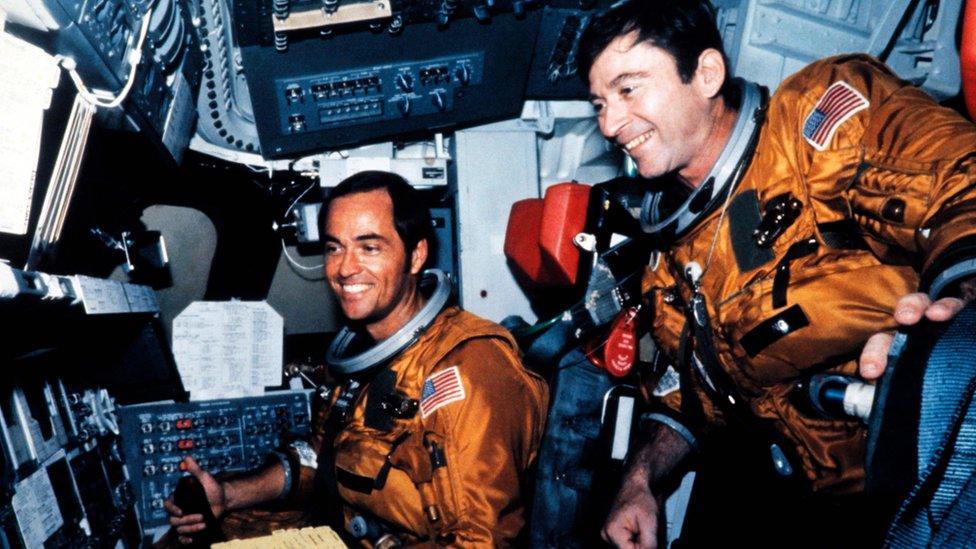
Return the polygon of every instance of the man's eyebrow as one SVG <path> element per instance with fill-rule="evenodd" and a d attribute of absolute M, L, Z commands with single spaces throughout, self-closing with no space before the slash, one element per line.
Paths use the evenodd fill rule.
<path fill-rule="evenodd" d="M 644 71 L 637 71 L 635 72 L 627 72 L 617 75 L 614 79 L 610 81 L 607 87 L 612 88 L 617 87 L 622 82 L 629 79 L 646 77 L 648 73 Z M 602 98 L 594 94 L 590 93 L 589 96 L 589 101 L 593 101 Z"/>
<path fill-rule="evenodd" d="M 644 71 L 639 71 L 635 72 L 628 72 L 622 73 L 615 77 L 609 84 L 611 88 L 615 87 L 625 80 L 636 78 L 646 77 L 648 73 Z"/>
<path fill-rule="evenodd" d="M 358 242 L 379 240 L 384 242 L 388 240 L 387 238 L 379 234 L 375 233 L 367 233 L 360 235 L 358 235 L 353 239 Z M 340 240 L 336 237 L 330 234 L 325 234 L 322 238 L 326 241 L 336 243 L 340 243 Z"/>
<path fill-rule="evenodd" d="M 357 242 L 377 240 L 384 241 L 388 239 L 380 234 L 374 233 L 367 233 L 365 234 L 356 236 L 355 239 Z"/>

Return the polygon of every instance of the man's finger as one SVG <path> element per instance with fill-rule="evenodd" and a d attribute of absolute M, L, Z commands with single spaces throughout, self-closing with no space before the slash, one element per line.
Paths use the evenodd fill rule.
<path fill-rule="evenodd" d="M 199 479 L 200 475 L 204 472 L 199 466 L 193 457 L 187 454 L 183 461 L 186 471 Z"/>
<path fill-rule="evenodd" d="M 949 297 L 940 299 L 930 305 L 925 311 L 925 317 L 930 320 L 940 322 L 949 320 L 959 313 L 965 307 L 966 302 L 961 299 L 953 297 Z"/>
<path fill-rule="evenodd" d="M 171 516 L 180 517 L 184 514 L 181 509 L 173 503 L 172 496 L 164 501 L 164 508 Z"/>
<path fill-rule="evenodd" d="M 614 523 L 607 526 L 604 530 L 604 539 L 619 548 L 630 547 L 638 546 L 632 540 L 635 534 L 620 524 Z"/>
<path fill-rule="evenodd" d="M 200 532 L 206 528 L 206 524 L 202 522 L 188 525 L 177 526 L 176 529 L 177 533 L 183 535 L 188 535 Z"/>
<path fill-rule="evenodd" d="M 926 293 L 911 293 L 900 298 L 895 305 L 894 317 L 897 323 L 908 326 L 918 323 L 926 312 L 927 308 L 931 305 L 931 300 Z"/>
<path fill-rule="evenodd" d="M 190 514 L 192 515 L 180 516 L 181 517 L 171 516 L 169 518 L 169 523 L 173 526 L 184 526 L 198 523 L 202 524 L 204 520 L 202 514 Z"/>
<path fill-rule="evenodd" d="M 887 356 L 893 340 L 893 334 L 885 332 L 875 334 L 868 339 L 863 349 L 859 362 L 859 372 L 862 378 L 869 381 L 875 380 L 881 377 L 887 365 Z"/>

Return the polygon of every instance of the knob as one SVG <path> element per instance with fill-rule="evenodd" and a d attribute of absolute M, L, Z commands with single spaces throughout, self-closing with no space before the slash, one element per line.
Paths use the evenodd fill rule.
<path fill-rule="evenodd" d="M 302 101 L 303 97 L 303 92 L 302 87 L 298 85 L 292 84 L 287 87 L 285 91 L 286 99 L 289 105 L 298 102 Z"/>
<path fill-rule="evenodd" d="M 292 133 L 303 131 L 306 127 L 304 115 L 298 114 L 290 115 L 288 120 Z"/>
<path fill-rule="evenodd" d="M 443 92 L 439 91 L 435 91 L 432 97 L 432 101 L 435 106 L 441 111 L 445 111 L 447 106 L 445 98 Z"/>
<path fill-rule="evenodd" d="M 390 22 L 387 30 L 389 34 L 394 35 L 398 34 L 402 31 L 403 27 L 403 21 L 400 15 L 396 15 Z"/>
<path fill-rule="evenodd" d="M 469 85 L 471 75 L 469 67 L 463 64 L 458 66 L 455 70 L 455 76 L 459 82 L 463 85 Z"/>
<path fill-rule="evenodd" d="M 413 79 L 411 75 L 407 74 L 401 73 L 396 75 L 395 80 L 396 86 L 402 91 L 407 93 L 413 91 Z"/>
<path fill-rule="evenodd" d="M 490 19 L 490 9 L 487 5 L 482 4 L 474 6 L 473 11 L 476 18 L 479 22 L 484 22 Z"/>
<path fill-rule="evenodd" d="M 402 96 L 397 102 L 397 106 L 399 110 L 403 116 L 408 116 L 410 112 L 411 105 L 411 101 L 408 97 Z"/>
<path fill-rule="evenodd" d="M 513 12 L 516 17 L 523 17 L 525 14 L 525 2 L 520 0 L 515 0 L 512 4 Z"/>

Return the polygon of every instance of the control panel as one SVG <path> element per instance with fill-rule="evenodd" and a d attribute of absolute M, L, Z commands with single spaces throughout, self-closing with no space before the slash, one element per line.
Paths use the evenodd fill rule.
<path fill-rule="evenodd" d="M 179 161 L 193 131 L 196 119 L 195 103 L 204 66 L 198 32 L 200 6 L 198 0 L 45 0 L 30 3 L 31 9 L 45 13 L 45 19 L 52 21 L 46 30 L 52 31 L 55 52 L 75 60 L 78 72 L 89 89 L 120 93 L 129 80 L 131 71 L 130 53 L 141 47 L 142 57 L 134 74 L 124 106 L 126 116 L 120 116 L 121 111 L 105 111 L 99 119 L 100 123 L 116 129 L 135 129 L 149 135 L 153 143 L 165 149 L 175 160 Z M 143 36 L 143 17 L 150 11 Z"/>
<path fill-rule="evenodd" d="M 140 18 L 145 8 L 118 1 L 102 0 L 84 2 L 70 1 L 47 2 L 47 6 L 57 20 L 72 19 L 79 35 L 72 35 L 70 31 L 59 35 L 58 40 L 73 54 L 77 54 L 89 48 L 100 59 L 101 63 L 79 64 L 79 70 L 92 86 L 114 89 L 117 81 L 125 81 L 128 64 L 124 57 L 127 50 L 138 36 L 140 29 Z M 64 10 L 66 18 L 62 15 L 59 8 Z"/>
<path fill-rule="evenodd" d="M 0 486 L 4 497 L 0 507 L 0 547 L 115 547 L 132 548 L 140 546 L 141 530 L 135 508 L 133 490 L 126 473 L 119 445 L 117 418 L 113 400 L 103 388 L 70 388 L 60 381 L 27 374 L 14 385 L 0 389 L 0 461 L 3 465 Z"/>
<path fill-rule="evenodd" d="M 483 52 L 464 55 L 457 55 L 415 63 L 392 64 L 364 68 L 355 71 L 309 76 L 298 79 L 281 79 L 277 80 L 281 133 L 287 134 L 328 129 L 354 121 L 364 122 L 393 120 L 404 117 L 443 113 L 453 110 L 456 97 L 463 96 L 468 85 L 480 85 L 484 59 Z"/>
<path fill-rule="evenodd" d="M 236 3 L 235 20 L 238 25 L 242 65 L 262 156 L 269 159 L 339 149 L 394 138 L 404 141 L 428 139 L 431 134 L 453 128 L 512 117 L 520 112 L 541 14 L 540 9 L 518 13 L 502 10 L 483 22 L 474 17 L 461 17 L 461 6 L 447 25 L 421 17 L 392 33 L 338 28 L 333 32 L 311 36 L 298 31 L 288 33 L 287 48 L 281 49 L 254 37 L 248 42 L 249 33 L 275 17 L 248 19 L 245 2 Z M 226 125 L 225 115 L 210 113 L 214 120 Z"/>
<path fill-rule="evenodd" d="M 123 434 L 125 458 L 135 490 L 144 530 L 169 524 L 163 503 L 171 494 L 183 472 L 180 465 L 185 456 L 193 456 L 200 466 L 213 474 L 240 472 L 256 469 L 262 465 L 270 451 L 279 446 L 286 435 L 304 436 L 310 433 L 310 391 L 284 391 L 255 397 L 182 403 L 152 403 L 121 407 L 120 428 Z"/>

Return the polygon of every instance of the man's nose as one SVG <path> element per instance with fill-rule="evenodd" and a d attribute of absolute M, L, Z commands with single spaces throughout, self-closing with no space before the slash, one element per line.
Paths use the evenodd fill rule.
<path fill-rule="evenodd" d="M 339 264 L 339 270 L 338 274 L 341 276 L 346 277 L 356 274 L 360 269 L 360 263 L 355 253 L 350 252 L 346 252 L 342 253 Z"/>
<path fill-rule="evenodd" d="M 628 118 L 626 114 L 626 109 L 612 102 L 608 102 L 604 107 L 599 119 L 601 132 L 605 137 L 612 140 L 616 140 L 626 125 Z"/>

